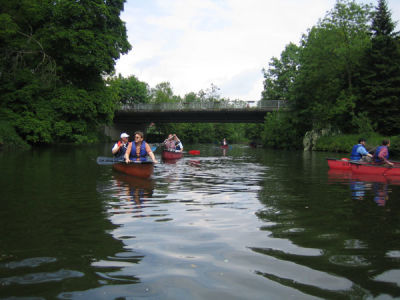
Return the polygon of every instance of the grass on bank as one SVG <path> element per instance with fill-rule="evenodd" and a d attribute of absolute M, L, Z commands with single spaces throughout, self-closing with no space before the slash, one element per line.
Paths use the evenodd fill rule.
<path fill-rule="evenodd" d="M 368 151 L 373 152 L 376 148 L 382 144 L 382 140 L 389 139 L 391 143 L 390 150 L 390 154 L 398 156 L 400 155 L 400 136 L 387 137 L 376 134 L 365 135 L 355 134 L 347 135 L 323 136 L 318 139 L 313 150 L 318 151 L 326 151 L 333 152 L 350 153 L 353 146 L 358 143 L 358 139 L 362 137 L 366 139 L 366 147 Z"/>

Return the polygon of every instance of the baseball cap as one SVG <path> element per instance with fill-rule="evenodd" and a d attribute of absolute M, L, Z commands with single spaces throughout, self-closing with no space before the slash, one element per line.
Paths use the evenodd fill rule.
<path fill-rule="evenodd" d="M 122 133 L 120 137 L 123 138 L 127 138 L 130 136 L 126 133 Z"/>

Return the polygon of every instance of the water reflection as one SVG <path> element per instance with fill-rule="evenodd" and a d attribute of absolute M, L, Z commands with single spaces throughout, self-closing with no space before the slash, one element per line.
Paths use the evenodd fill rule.
<path fill-rule="evenodd" d="M 400 185 L 400 182 L 396 178 L 392 179 L 386 177 L 382 175 L 371 175 L 355 174 L 350 171 L 347 171 L 330 169 L 328 172 L 328 182 L 333 183 L 340 183 L 344 184 L 349 185 L 351 192 L 352 199 L 360 201 L 370 198 L 379 206 L 385 206 L 389 198 L 389 195 L 391 191 L 390 186 L 393 185 Z"/>
<path fill-rule="evenodd" d="M 0 270 L 0 298 L 39 297 L 46 299 L 134 299 L 138 298 L 167 299 L 357 299 L 400 297 L 400 218 L 399 186 L 389 181 L 367 180 L 347 174 L 328 173 L 324 155 L 290 151 L 271 151 L 237 145 L 225 156 L 219 148 L 191 146 L 201 150 L 201 155 L 185 157 L 173 164 L 158 163 L 150 180 L 144 180 L 114 172 L 110 166 L 97 166 L 92 158 L 98 156 L 103 150 L 81 149 L 55 152 L 48 156 L 12 160 L 8 157 L 2 160 L 3 176 L 0 180 Z M 104 148 L 104 154 L 109 153 L 110 145 Z"/>
<path fill-rule="evenodd" d="M 150 178 L 149 179 L 141 178 L 120 173 L 114 171 L 113 178 L 114 179 L 113 183 L 115 186 L 115 196 L 125 201 L 132 202 L 139 206 L 151 197 L 154 189 L 154 180 Z"/>

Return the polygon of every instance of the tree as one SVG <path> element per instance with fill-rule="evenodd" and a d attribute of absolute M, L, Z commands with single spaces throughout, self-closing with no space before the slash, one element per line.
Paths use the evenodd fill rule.
<path fill-rule="evenodd" d="M 263 69 L 264 79 L 264 89 L 262 92 L 262 100 L 290 100 L 293 86 L 296 79 L 297 73 L 299 66 L 299 53 L 300 49 L 296 44 L 291 43 L 286 46 L 284 51 L 282 52 L 279 60 L 274 57 L 272 58 L 268 69 Z"/>
<path fill-rule="evenodd" d="M 361 60 L 364 50 L 369 46 L 368 25 L 371 8 L 367 5 L 359 5 L 352 1 L 338 0 L 333 10 L 316 26 L 310 29 L 307 35 L 303 36 L 301 44 L 299 72 L 293 90 L 294 106 L 297 116 L 302 122 L 304 127 L 310 129 L 321 129 L 327 126 L 351 132 L 356 98 L 356 93 L 353 88 L 353 82 L 359 75 Z"/>
<path fill-rule="evenodd" d="M 0 112 L 24 139 L 32 143 L 50 143 L 58 141 L 67 141 L 80 142 L 96 139 L 92 134 L 99 125 L 110 122 L 113 115 L 116 99 L 104 82 L 103 76 L 114 71 L 115 60 L 119 58 L 121 53 L 126 53 L 131 47 L 127 39 L 125 26 L 118 16 L 123 8 L 124 0 L 103 1 L 97 0 L 76 1 L 72 0 L 42 0 L 36 1 L 16 0 L 14 1 L 2 1 L 2 12 L 0 16 L 0 87 L 1 107 Z"/>
<path fill-rule="evenodd" d="M 372 39 L 370 47 L 366 50 L 360 83 L 361 95 L 358 102 L 358 109 L 360 112 L 367 112 L 369 119 L 376 124 L 378 131 L 383 134 L 392 135 L 399 134 L 400 130 L 400 57 L 399 34 L 394 31 L 395 25 L 391 18 L 391 14 L 388 8 L 385 0 L 379 0 L 372 22 L 371 31 Z"/>
<path fill-rule="evenodd" d="M 129 76 L 128 78 L 124 78 L 120 73 L 118 77 L 114 77 L 108 80 L 108 84 L 114 89 L 118 95 L 119 102 L 122 104 L 148 103 L 150 96 L 150 92 L 148 84 L 144 82 L 139 81 L 135 76 Z"/>
<path fill-rule="evenodd" d="M 157 84 L 155 88 L 151 89 L 151 96 L 152 102 L 157 104 L 164 103 L 172 103 L 178 101 L 179 101 L 179 97 L 174 95 L 173 90 L 170 83 L 168 82 L 164 82 Z"/>

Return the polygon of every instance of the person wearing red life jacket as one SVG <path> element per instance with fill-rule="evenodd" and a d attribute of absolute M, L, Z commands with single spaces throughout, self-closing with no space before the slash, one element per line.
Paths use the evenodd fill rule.
<path fill-rule="evenodd" d="M 122 133 L 120 136 L 120 140 L 116 143 L 115 144 L 112 149 L 112 154 L 116 157 L 120 158 L 121 157 L 123 158 L 128 147 L 129 142 L 128 137 L 129 139 L 129 135 L 126 133 Z"/>

